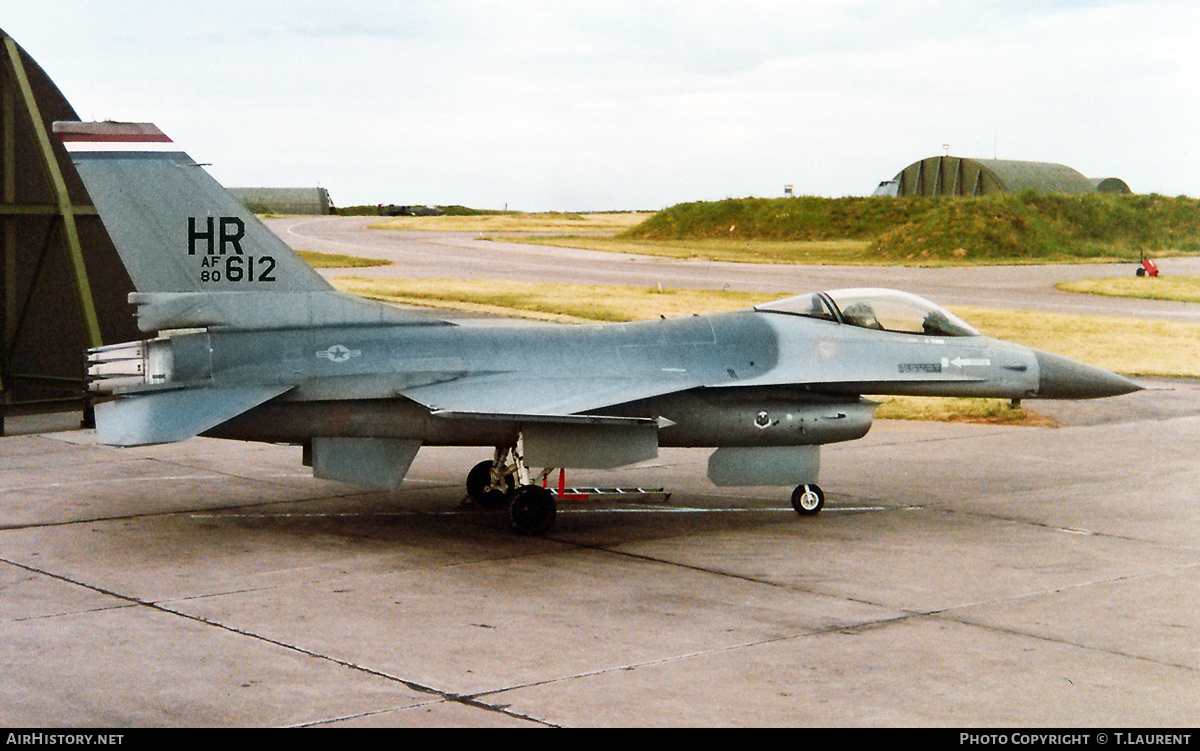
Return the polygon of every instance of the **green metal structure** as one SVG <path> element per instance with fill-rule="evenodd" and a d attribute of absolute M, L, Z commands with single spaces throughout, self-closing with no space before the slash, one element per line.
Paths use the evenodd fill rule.
<path fill-rule="evenodd" d="M 1131 193 L 1129 187 L 1119 178 L 1090 179 L 1070 167 L 1054 163 L 990 159 L 974 159 L 951 156 L 938 156 L 921 160 L 908 166 L 887 183 L 891 196 L 979 196 L 999 193 L 1032 190 L 1038 193 L 1073 195 L 1098 192 Z"/>
<path fill-rule="evenodd" d="M 268 213 L 306 215 L 329 215 L 333 213 L 333 205 L 327 190 L 323 188 L 278 188 L 260 187 L 258 188 L 230 188 L 229 192 L 245 205 L 257 213 Z"/>
<path fill-rule="evenodd" d="M 127 296 L 134 289 L 70 160 L 50 129 L 53 121 L 79 119 L 48 76 L 11 37 L 0 30 L 0 435 L 7 415 L 86 409 L 84 350 L 111 341 L 121 341 L 137 335 Z"/>

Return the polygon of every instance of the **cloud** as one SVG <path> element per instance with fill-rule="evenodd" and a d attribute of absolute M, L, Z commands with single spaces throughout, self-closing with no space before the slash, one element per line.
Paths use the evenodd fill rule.
<path fill-rule="evenodd" d="M 1188 2 L 1061 2 L 818 0 L 813 2 L 620 0 L 562 2 L 455 0 L 395 3 L 236 2 L 119 3 L 120 14 L 101 4 L 44 0 L 36 8 L 15 8 L 5 20 L 7 30 L 39 60 L 84 117 L 156 120 L 213 166 L 217 178 L 236 184 L 323 184 L 339 202 L 456 203 L 536 209 L 647 208 L 683 200 L 781 192 L 783 184 L 817 195 L 864 194 L 915 159 L 940 153 L 945 142 L 959 155 L 1061 161 L 1089 175 L 1122 177 L 1140 191 L 1194 192 L 1200 162 L 1191 133 L 1198 68 L 1189 64 L 1200 7 Z M 65 20 L 52 28 L 43 22 L 48 13 Z"/>

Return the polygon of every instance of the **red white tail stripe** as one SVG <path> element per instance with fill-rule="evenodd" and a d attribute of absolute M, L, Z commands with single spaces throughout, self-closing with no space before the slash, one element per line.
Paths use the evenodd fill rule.
<path fill-rule="evenodd" d="M 106 122 L 92 123 L 56 122 L 53 127 L 69 152 L 97 151 L 124 151 L 133 152 L 162 151 L 177 151 L 181 150 L 160 130 L 150 123 L 124 123 Z"/>

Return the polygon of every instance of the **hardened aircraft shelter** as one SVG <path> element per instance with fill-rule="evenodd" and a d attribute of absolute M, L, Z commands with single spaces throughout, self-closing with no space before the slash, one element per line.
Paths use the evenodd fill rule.
<path fill-rule="evenodd" d="M 84 408 L 85 374 L 84 351 L 89 347 L 139 338 L 127 296 L 134 288 L 61 143 L 50 136 L 51 122 L 79 118 L 49 77 L 12 38 L 0 30 L 0 435 L 6 416 Z"/>
<path fill-rule="evenodd" d="M 975 159 L 952 156 L 936 156 L 914 162 L 889 181 L 882 182 L 875 195 L 906 196 L 979 196 L 1028 190 L 1043 194 L 1130 193 L 1128 185 L 1118 177 L 1089 178 L 1072 168 L 1056 163 L 991 159 Z"/>

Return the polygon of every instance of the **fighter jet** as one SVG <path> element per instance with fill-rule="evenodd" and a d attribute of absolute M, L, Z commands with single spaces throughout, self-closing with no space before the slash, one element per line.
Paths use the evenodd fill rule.
<path fill-rule="evenodd" d="M 483 507 L 502 509 L 517 534 L 544 534 L 556 518 L 556 494 L 543 486 L 550 471 L 560 468 L 610 469 L 652 459 L 661 447 L 712 447 L 707 476 L 718 486 L 795 486 L 791 501 L 799 515 L 815 515 L 826 501 L 818 482 L 820 445 L 862 438 L 870 429 L 877 404 L 862 395 L 898 395 L 1074 399 L 1114 396 L 1140 389 L 1134 382 L 1096 367 L 983 335 L 943 308 L 910 294 L 878 288 L 816 292 L 736 312 L 626 323 L 583 325 L 456 325 L 421 309 L 404 309 L 338 292 L 151 123 L 56 123 L 56 127 L 136 287 L 130 298 L 147 339 L 90 350 L 98 442 L 119 446 L 158 444 L 203 436 L 298 445 L 314 476 L 381 490 L 397 489 L 421 446 L 477 446 L 493 449 L 466 477 L 466 494 Z"/>

